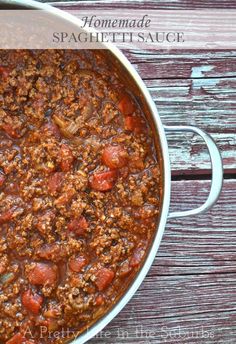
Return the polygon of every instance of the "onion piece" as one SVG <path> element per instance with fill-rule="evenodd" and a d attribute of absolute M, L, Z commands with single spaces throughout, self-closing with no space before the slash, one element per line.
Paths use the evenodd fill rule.
<path fill-rule="evenodd" d="M 74 135 L 75 135 L 79 128 L 80 128 L 80 124 L 75 122 L 76 121 L 69 121 L 62 118 L 57 115 L 54 115 L 53 118 L 55 122 L 59 127 L 62 134 L 66 137 L 70 138 Z"/>
<path fill-rule="evenodd" d="M 78 130 L 80 126 L 80 124 L 76 123 L 74 121 L 72 122 L 66 127 L 66 131 L 71 134 L 74 135 Z"/>
<path fill-rule="evenodd" d="M 96 74 L 94 71 L 86 69 L 81 69 L 77 70 L 76 74 L 81 77 L 85 77 L 90 78 L 94 77 Z"/>
<path fill-rule="evenodd" d="M 68 122 L 57 115 L 55 115 L 54 114 L 53 119 L 55 122 L 60 128 L 64 128 L 68 126 Z"/>

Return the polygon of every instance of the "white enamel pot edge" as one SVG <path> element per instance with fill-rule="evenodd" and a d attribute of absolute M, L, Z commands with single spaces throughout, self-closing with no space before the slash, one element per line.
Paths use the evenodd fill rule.
<path fill-rule="evenodd" d="M 155 104 L 151 96 L 144 83 L 132 65 L 119 49 L 112 44 L 104 43 L 103 45 L 113 53 L 130 74 L 139 88 L 146 100 L 156 128 L 158 132 L 160 146 L 163 159 L 163 164 L 164 178 L 163 182 L 164 186 L 164 193 L 161 213 L 159 221 L 158 228 L 148 255 L 141 269 L 135 278 L 132 284 L 118 302 L 104 317 L 99 320 L 92 326 L 73 341 L 73 344 L 83 344 L 98 334 L 124 307 L 128 303 L 142 283 L 150 268 L 155 258 L 161 242 L 168 217 L 170 218 L 188 216 L 199 214 L 204 212 L 210 208 L 218 199 L 222 187 L 223 177 L 223 169 L 221 157 L 219 151 L 212 138 L 206 133 L 199 128 L 188 126 L 180 126 L 164 127 L 161 121 Z M 207 145 L 212 164 L 212 181 L 211 190 L 206 201 L 201 207 L 192 210 L 172 213 L 169 214 L 170 199 L 171 193 L 171 174 L 168 145 L 166 135 L 167 131 L 190 131 L 201 136 Z M 44 10 L 51 14 L 80 27 L 82 23 L 79 19 L 65 12 L 48 5 L 31 0 L 5 0 L 0 3 L 12 5 L 14 4 L 28 8 Z M 90 29 L 86 31 L 95 32 Z"/>

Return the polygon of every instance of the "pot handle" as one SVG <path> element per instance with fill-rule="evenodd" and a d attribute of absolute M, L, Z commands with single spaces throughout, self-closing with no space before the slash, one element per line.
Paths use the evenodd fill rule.
<path fill-rule="evenodd" d="M 207 146 L 209 153 L 211 161 L 212 173 L 211 187 L 210 192 L 207 199 L 204 204 L 197 208 L 191 210 L 183 211 L 178 211 L 169 213 L 168 218 L 176 218 L 190 216 L 203 213 L 208 210 L 214 205 L 218 198 L 220 194 L 222 188 L 223 182 L 223 165 L 221 156 L 219 150 L 211 136 L 201 129 L 197 127 L 191 126 L 164 126 L 165 132 L 177 132 L 175 131 L 184 132 L 192 132 L 196 134 L 200 135 L 205 142 Z"/>

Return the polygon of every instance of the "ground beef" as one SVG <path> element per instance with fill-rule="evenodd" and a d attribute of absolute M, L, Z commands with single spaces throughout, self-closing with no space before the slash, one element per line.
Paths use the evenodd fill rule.
<path fill-rule="evenodd" d="M 160 166 L 151 131 L 135 95 L 121 81 L 116 73 L 111 71 L 102 51 L 77 51 L 51 50 L 46 51 L 2 50 L 0 56 L 0 232 L 0 342 L 9 344 L 28 343 L 64 343 L 66 339 L 47 335 L 51 331 L 60 331 L 64 328 L 81 332 L 109 310 L 127 288 L 141 265 L 153 237 L 159 213 L 162 186 L 160 176 Z M 44 327 L 43 337 L 39 331 Z"/>

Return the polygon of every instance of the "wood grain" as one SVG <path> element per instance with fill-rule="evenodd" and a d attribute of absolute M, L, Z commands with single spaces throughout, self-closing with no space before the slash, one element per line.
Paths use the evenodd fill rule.
<path fill-rule="evenodd" d="M 113 8 L 115 7 L 147 9 L 207 9 L 215 8 L 224 9 L 235 9 L 236 5 L 234 1 L 230 0 L 203 0 L 205 1 L 199 0 L 157 0 L 159 1 L 153 0 L 119 0 L 90 0 L 80 1 L 61 0 L 57 1 L 53 0 L 43 0 L 40 2 L 45 2 L 50 3 L 56 6 L 65 7 L 75 6 L 79 2 L 80 6 L 85 6 L 88 8 L 94 8 L 92 7 L 101 8 Z"/>
<path fill-rule="evenodd" d="M 236 180 L 225 180 L 221 197 L 214 207 L 207 213 L 199 216 L 170 220 L 168 224 L 158 256 L 161 257 L 158 263 L 158 274 L 176 275 L 179 274 L 196 274 L 215 273 L 232 272 L 236 273 L 236 244 L 235 222 L 236 204 Z M 193 208 L 202 204 L 208 195 L 210 187 L 209 181 L 202 181 L 182 180 L 184 181 L 172 182 L 172 195 L 171 210 L 184 210 Z M 231 206 L 227 206 L 230 198 Z"/>
<path fill-rule="evenodd" d="M 166 80 L 168 79 L 144 80 L 155 102 L 163 123 L 167 125 L 178 125 L 187 124 L 197 126 L 205 130 L 212 135 L 221 151 L 226 172 L 236 173 L 236 156 L 235 152 L 236 144 L 236 79 L 232 78 L 203 78 L 201 79 L 184 79 Z M 169 143 L 173 174 L 180 174 L 209 173 L 210 164 L 206 148 L 202 143 L 201 138 L 193 134 L 176 134 L 172 133 L 167 135 Z"/>
<path fill-rule="evenodd" d="M 143 343 L 167 343 L 171 344 L 180 343 L 192 344 L 221 343 L 235 343 L 236 333 L 236 247 L 235 242 L 236 180 L 226 180 L 220 200 L 210 212 L 201 216 L 169 221 L 166 230 L 161 246 L 150 272 L 138 292 L 122 312 L 105 330 L 110 334 L 110 338 L 101 337 L 93 339 L 89 343 Z M 183 209 L 201 205 L 207 194 L 209 187 L 209 181 L 180 181 L 173 183 L 173 192 L 172 199 L 173 209 Z M 179 328 L 190 336 L 174 338 L 171 334 L 178 333 Z M 128 333 L 129 338 L 121 338 L 122 330 Z M 228 203 L 230 198 L 232 205 L 229 210 Z M 146 337 L 148 330 L 151 338 Z M 206 338 L 210 333 L 213 338 Z M 141 327 L 144 333 L 141 337 Z"/>
<path fill-rule="evenodd" d="M 137 63 L 147 62 L 147 63 L 156 61 L 157 62 L 162 61 L 168 62 L 169 65 L 173 64 L 173 67 L 183 59 L 189 62 L 194 64 L 204 61 L 207 65 L 208 61 L 212 62 L 213 60 L 218 61 L 224 62 L 221 60 L 224 59 L 225 65 L 221 64 L 221 68 L 224 70 L 228 70 L 228 61 L 230 64 L 230 59 L 236 57 L 236 52 L 233 50 L 195 50 L 193 55 L 193 50 L 167 50 L 169 51 L 163 50 L 146 50 L 144 49 L 140 50 L 131 49 L 127 50 L 124 50 L 125 55 L 128 57 L 131 62 Z M 161 75 L 163 75 L 161 68 L 160 70 Z M 165 74 L 163 78 L 168 78 Z M 212 68 L 211 73 L 215 72 Z M 204 71 L 203 77 L 206 72 L 208 71 Z M 235 70 L 234 66 L 232 70 Z"/>
<path fill-rule="evenodd" d="M 144 61 L 142 56 L 140 60 L 136 59 L 136 62 L 133 61 L 139 73 L 143 75 L 145 79 L 182 79 L 189 78 L 196 79 L 203 78 L 236 77 L 236 56 L 232 55 L 224 58 L 226 58 L 225 64 L 222 64 L 222 58 L 206 56 L 206 54 L 202 54 L 201 53 L 202 57 L 198 56 L 197 58 L 185 57 L 185 54 L 182 54 L 182 58 L 175 58 L 172 54 L 167 58 L 160 54 L 160 55 L 155 57 L 155 55 L 151 58 Z M 147 56 L 150 57 L 148 53 Z"/>

